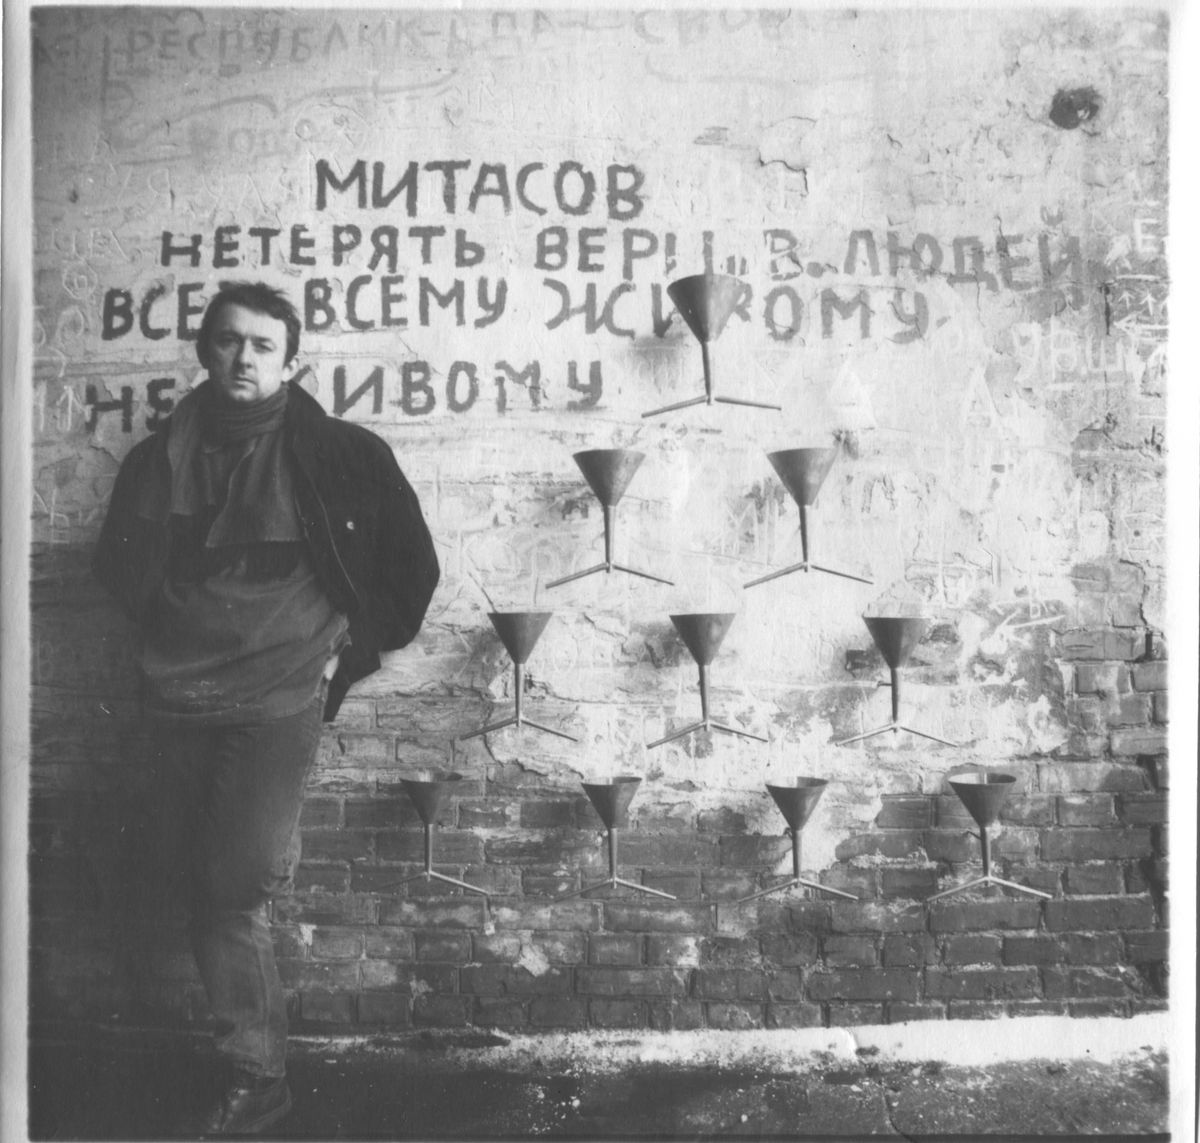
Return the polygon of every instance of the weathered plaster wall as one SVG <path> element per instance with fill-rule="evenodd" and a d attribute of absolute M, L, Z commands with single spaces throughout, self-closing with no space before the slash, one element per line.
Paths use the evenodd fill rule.
<path fill-rule="evenodd" d="M 390 443 L 423 499 L 445 577 L 419 640 L 356 690 L 327 736 L 307 811 L 302 893 L 278 907 L 280 949 L 300 1019 L 331 1024 L 773 1025 L 1029 1011 L 1125 1011 L 1164 1003 L 1165 724 L 1163 441 L 1165 369 L 1166 17 L 1152 12 L 625 11 L 424 13 L 62 9 L 37 12 L 33 34 L 36 155 L 34 981 L 44 1013 L 202 1012 L 185 955 L 147 952 L 138 886 L 147 803 L 127 629 L 86 577 L 86 562 L 120 458 L 200 375 L 192 343 L 204 299 L 220 278 L 262 277 L 287 288 L 305 310 L 306 385 L 332 413 L 370 425 Z M 995 852 L 1009 874 L 1055 897 L 922 902 L 978 860 L 946 775 L 984 764 L 1018 775 Z M 642 413 L 700 392 L 700 350 L 665 296 L 667 282 L 708 268 L 740 274 L 753 292 L 712 351 L 719 392 L 782 404 L 781 413 L 721 404 L 646 419 Z M 439 861 L 494 894 L 491 901 L 385 888 L 421 861 L 420 832 L 395 779 L 420 764 L 452 765 L 468 777 L 438 838 Z M 790 869 L 781 820 L 762 786 L 800 772 L 832 779 L 805 837 L 805 867 L 865 898 L 863 905 L 772 896 L 751 907 L 713 909 Z M 596 819 L 577 783 L 621 771 L 644 777 L 621 853 L 627 873 L 682 899 L 550 902 L 604 869 Z M 765 459 L 771 449 L 837 442 L 841 451 L 813 517 L 815 551 L 874 584 L 801 574 L 746 591 L 744 582 L 799 558 L 796 510 Z M 902 607 L 936 620 L 904 680 L 909 720 L 963 746 L 890 736 L 845 749 L 832 743 L 887 719 L 884 669 L 860 616 Z M 611 574 L 547 591 L 547 582 L 600 559 L 601 515 L 570 454 L 594 447 L 636 447 L 647 456 L 619 510 L 618 554 L 675 585 Z M 713 711 L 770 742 L 703 735 L 647 751 L 644 747 L 698 712 L 697 675 L 667 616 L 690 609 L 739 613 L 713 668 Z M 485 613 L 534 606 L 556 610 L 529 664 L 529 713 L 581 741 L 509 731 L 453 745 L 453 739 L 512 707 L 512 669 Z"/>

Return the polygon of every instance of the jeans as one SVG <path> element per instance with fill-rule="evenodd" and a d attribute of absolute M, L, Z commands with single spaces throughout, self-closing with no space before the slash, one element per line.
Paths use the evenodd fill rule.
<path fill-rule="evenodd" d="M 299 714 L 254 725 L 207 727 L 163 723 L 158 734 L 165 871 L 183 891 L 190 915 L 189 931 L 194 955 L 217 1025 L 216 1049 L 221 1058 L 261 1078 L 284 1075 L 288 1016 L 271 938 L 268 909 L 271 898 L 290 892 L 300 852 L 299 821 L 305 787 L 320 739 L 325 687 Z"/>

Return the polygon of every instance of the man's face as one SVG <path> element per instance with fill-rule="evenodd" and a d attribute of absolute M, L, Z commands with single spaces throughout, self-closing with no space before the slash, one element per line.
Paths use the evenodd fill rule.
<path fill-rule="evenodd" d="M 208 346 L 207 372 L 223 398 L 228 402 L 246 405 L 263 401 L 277 392 L 287 378 L 288 372 L 286 361 L 287 328 L 283 321 L 239 305 L 223 304 L 216 320 Z"/>

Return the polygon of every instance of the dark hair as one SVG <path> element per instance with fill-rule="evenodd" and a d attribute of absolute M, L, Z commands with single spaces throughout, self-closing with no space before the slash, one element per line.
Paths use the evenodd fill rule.
<path fill-rule="evenodd" d="M 197 355 L 202 365 L 208 366 L 207 353 L 215 324 L 224 306 L 237 305 L 283 322 L 286 329 L 285 364 L 291 362 L 298 352 L 301 322 L 296 308 L 283 292 L 261 282 L 241 281 L 220 281 L 218 291 L 209 303 L 202 318 L 197 340 Z"/>

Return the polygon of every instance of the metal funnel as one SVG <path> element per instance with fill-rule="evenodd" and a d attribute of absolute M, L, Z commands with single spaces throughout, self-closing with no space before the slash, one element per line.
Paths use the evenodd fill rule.
<path fill-rule="evenodd" d="M 721 334 L 747 286 L 739 278 L 720 274 L 701 274 L 682 278 L 668 285 L 667 292 L 674 305 L 693 333 L 702 342 L 711 342 Z"/>
<path fill-rule="evenodd" d="M 767 789 L 783 815 L 790 829 L 797 831 L 805 825 L 820 799 L 828 780 L 808 777 L 796 777 L 794 785 L 784 786 L 767 783 Z"/>
<path fill-rule="evenodd" d="M 608 782 L 598 783 L 582 782 L 583 788 L 605 827 L 611 829 L 625 824 L 627 810 L 633 799 L 641 782 L 640 776 L 620 775 Z"/>
<path fill-rule="evenodd" d="M 1017 781 L 1013 775 L 994 772 L 972 774 L 962 774 L 948 781 L 976 823 L 982 827 L 990 826 L 996 822 L 1003 804 L 1011 787 Z"/>
<path fill-rule="evenodd" d="M 515 664 L 525 664 L 554 611 L 548 610 L 537 611 L 507 612 L 490 612 L 489 617 L 496 631 Z"/>
<path fill-rule="evenodd" d="M 823 483 L 837 456 L 837 447 L 814 447 L 790 449 L 769 453 L 768 458 L 785 487 L 800 506 L 809 507 L 814 505 Z"/>
<path fill-rule="evenodd" d="M 864 621 L 889 668 L 895 670 L 904 666 L 913 651 L 926 634 L 930 620 L 919 617 L 881 616 L 864 616 Z"/>
<path fill-rule="evenodd" d="M 422 822 L 427 825 L 433 823 L 437 818 L 451 784 L 462 780 L 462 774 L 455 772 L 432 770 L 422 770 L 416 772 L 414 776 L 400 779 L 402 785 L 415 807 Z"/>
<path fill-rule="evenodd" d="M 594 449 L 574 453 L 574 458 L 592 490 L 603 506 L 612 507 L 620 500 L 644 458 L 644 454 L 638 451 L 621 449 Z"/>
<path fill-rule="evenodd" d="M 670 615 L 671 619 L 679 634 L 697 663 L 702 666 L 709 665 L 717 653 L 737 613 L 684 613 Z"/>

